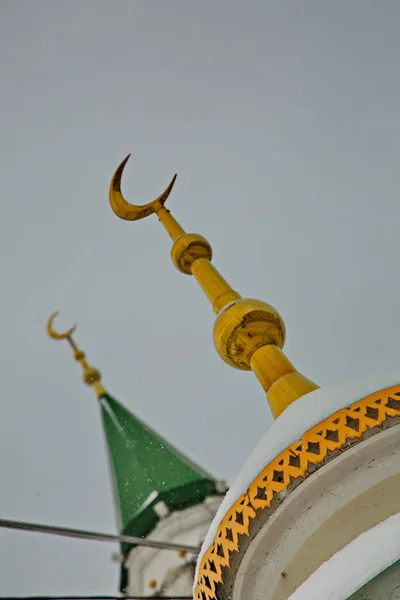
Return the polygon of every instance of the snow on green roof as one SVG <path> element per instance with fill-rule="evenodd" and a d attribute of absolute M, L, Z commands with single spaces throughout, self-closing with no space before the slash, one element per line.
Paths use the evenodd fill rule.
<path fill-rule="evenodd" d="M 114 492 L 120 530 L 122 534 L 145 536 L 153 529 L 160 518 L 160 502 L 171 511 L 185 508 L 203 501 L 209 495 L 216 492 L 216 480 L 173 447 L 141 421 L 109 394 L 106 393 L 99 397 L 114 486 Z"/>

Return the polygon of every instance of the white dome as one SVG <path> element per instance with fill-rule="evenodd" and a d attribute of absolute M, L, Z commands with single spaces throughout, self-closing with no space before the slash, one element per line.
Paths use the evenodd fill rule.
<path fill-rule="evenodd" d="M 304 433 L 339 410 L 349 406 L 378 391 L 400 384 L 400 374 L 394 374 L 364 379 L 360 381 L 338 385 L 316 390 L 302 397 L 288 407 L 266 432 L 240 472 L 221 504 L 211 525 L 198 558 L 195 581 L 197 585 L 200 565 L 206 551 L 213 543 L 220 523 L 224 516 L 240 497 L 245 494 L 251 484 L 261 472 L 275 457 L 289 446 L 301 438 Z"/>

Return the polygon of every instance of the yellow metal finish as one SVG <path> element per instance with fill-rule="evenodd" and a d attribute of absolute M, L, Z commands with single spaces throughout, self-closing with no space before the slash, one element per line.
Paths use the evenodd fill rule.
<path fill-rule="evenodd" d="M 318 388 L 316 384 L 297 371 L 290 361 L 278 346 L 273 344 L 267 344 L 256 349 L 251 356 L 250 361 L 251 368 L 258 378 L 267 394 L 271 410 L 275 419 L 293 402 L 302 396 Z M 264 369 L 267 363 L 269 369 Z"/>
<path fill-rule="evenodd" d="M 258 349 L 272 344 L 279 348 L 283 347 L 286 333 L 284 322 L 276 310 L 267 303 L 252 299 L 238 299 L 219 312 L 214 327 L 214 343 L 219 353 L 228 364 L 240 369 L 251 370 L 251 358 Z M 269 369 L 265 374 L 265 378 L 268 378 Z M 267 362 L 263 361 L 266 367 Z"/>
<path fill-rule="evenodd" d="M 60 313 L 56 312 L 50 316 L 47 325 L 47 331 L 49 336 L 54 339 L 59 340 L 66 339 L 73 350 L 75 360 L 81 365 L 83 372 L 83 381 L 88 385 L 92 387 L 98 397 L 104 396 L 105 391 L 100 382 L 101 380 L 101 375 L 99 371 L 88 364 L 86 360 L 85 355 L 78 347 L 72 336 L 76 329 L 76 324 L 64 333 L 56 332 L 53 327 L 54 318 Z"/>
<path fill-rule="evenodd" d="M 248 547 L 248 537 L 251 533 L 251 521 L 259 522 L 262 514 L 267 520 L 281 501 L 280 492 L 293 489 L 329 460 L 334 460 L 337 455 L 372 435 L 376 435 L 384 428 L 395 426 L 399 427 L 400 413 L 400 384 L 374 393 L 351 405 L 338 411 L 305 433 L 300 439 L 289 446 L 264 468 L 249 486 L 245 494 L 239 497 L 223 517 L 218 527 L 213 543 L 207 550 L 202 558 L 195 590 L 195 600 L 218 600 L 218 586 L 224 585 L 224 575 L 231 567 L 231 556 L 235 552 L 235 563 L 237 568 L 238 555 Z"/>
<path fill-rule="evenodd" d="M 166 189 L 160 196 L 150 203 L 140 206 L 135 206 L 127 202 L 124 198 L 121 192 L 121 179 L 124 168 L 130 156 L 130 153 L 117 168 L 113 176 L 110 186 L 109 196 L 112 209 L 121 218 L 125 220 L 133 221 L 145 218 L 151 214 L 159 211 L 166 201 L 172 189 L 176 179 L 176 174 Z"/>
<path fill-rule="evenodd" d="M 214 344 L 222 359 L 235 368 L 246 370 L 253 370 L 266 392 L 275 419 L 291 403 L 301 396 L 319 387 L 297 371 L 281 350 L 285 339 L 285 325 L 279 313 L 271 306 L 258 300 L 244 299 L 232 288 L 211 263 L 212 251 L 210 243 L 201 235 L 186 232 L 164 206 L 176 179 L 176 174 L 166 190 L 153 202 L 138 207 L 127 202 L 121 193 L 121 179 L 123 170 L 130 155 L 127 156 L 114 173 L 110 186 L 110 204 L 115 214 L 125 220 L 138 220 L 155 212 L 172 239 L 171 258 L 177 269 L 186 274 L 194 275 L 210 302 L 217 316 L 214 328 Z"/>

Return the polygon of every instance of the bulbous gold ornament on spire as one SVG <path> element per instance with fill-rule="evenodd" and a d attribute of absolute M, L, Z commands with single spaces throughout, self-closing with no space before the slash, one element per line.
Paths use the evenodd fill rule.
<path fill-rule="evenodd" d="M 214 344 L 221 358 L 233 367 L 244 370 L 253 370 L 265 390 L 274 418 L 278 417 L 288 405 L 307 393 L 318 388 L 316 384 L 297 371 L 282 351 L 286 333 L 283 320 L 275 308 L 264 302 L 253 299 L 243 299 L 226 281 L 212 264 L 212 249 L 210 244 L 202 235 L 186 232 L 164 206 L 176 180 L 176 174 L 164 192 L 152 202 L 139 206 L 129 204 L 121 193 L 121 177 L 130 154 L 118 167 L 112 178 L 109 193 L 110 202 L 113 212 L 122 219 L 132 221 L 138 220 L 155 213 L 172 239 L 171 258 L 176 268 L 185 274 L 194 276 L 210 301 L 217 316 L 214 326 Z"/>
<path fill-rule="evenodd" d="M 57 340 L 61 340 L 66 339 L 73 350 L 75 360 L 81 365 L 83 372 L 83 379 L 84 383 L 93 388 L 97 396 L 100 397 L 104 395 L 105 391 L 101 384 L 101 374 L 99 370 L 89 365 L 86 360 L 85 353 L 79 349 L 75 341 L 72 337 L 75 331 L 77 326 L 75 325 L 65 332 L 58 332 L 54 330 L 53 324 L 54 320 L 59 313 L 55 311 L 50 317 L 47 323 L 47 332 L 50 337 Z"/>

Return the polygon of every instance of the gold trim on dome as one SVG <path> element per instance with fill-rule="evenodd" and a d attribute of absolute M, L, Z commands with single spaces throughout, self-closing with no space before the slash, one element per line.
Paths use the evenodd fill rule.
<path fill-rule="evenodd" d="M 385 425 L 390 426 L 400 421 L 400 384 L 376 392 L 335 413 L 303 434 L 300 440 L 294 442 L 269 463 L 250 485 L 245 494 L 241 495 L 227 512 L 219 524 L 213 543 L 207 550 L 201 560 L 195 594 L 195 600 L 218 600 L 217 586 L 224 583 L 223 572 L 225 568 L 230 569 L 232 553 L 241 551 L 242 540 L 249 541 L 251 523 L 258 517 L 258 511 L 274 508 L 280 503 L 279 493 L 295 487 L 316 470 L 343 451 L 382 429 Z"/>

